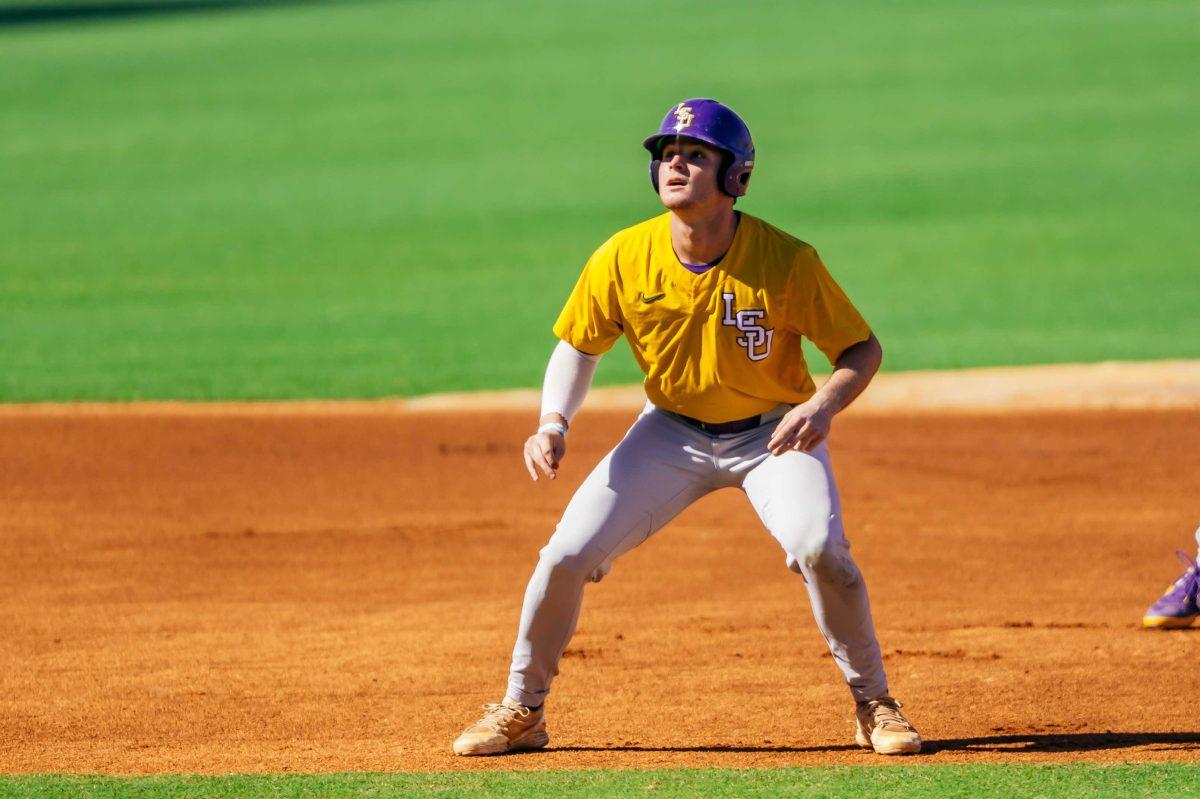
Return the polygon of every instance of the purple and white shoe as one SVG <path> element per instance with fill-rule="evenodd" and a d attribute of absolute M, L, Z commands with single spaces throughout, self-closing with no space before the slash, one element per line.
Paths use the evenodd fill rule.
<path fill-rule="evenodd" d="M 1169 629 L 1176 629 L 1190 626 L 1200 614 L 1200 607 L 1197 602 L 1197 596 L 1200 591 L 1200 563 L 1192 559 L 1182 550 L 1178 550 L 1177 555 L 1188 568 L 1145 613 L 1143 619 L 1144 628 Z"/>

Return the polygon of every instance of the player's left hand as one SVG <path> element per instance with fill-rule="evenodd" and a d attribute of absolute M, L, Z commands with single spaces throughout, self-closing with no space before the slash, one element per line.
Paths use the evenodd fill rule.
<path fill-rule="evenodd" d="M 524 446 L 523 454 L 525 465 L 533 481 L 539 481 L 538 470 L 551 480 L 556 478 L 558 469 L 566 450 L 565 437 L 559 432 L 555 431 L 537 432 L 528 438 Z"/>
<path fill-rule="evenodd" d="M 811 400 L 795 407 L 782 418 L 773 433 L 767 447 L 773 455 L 778 456 L 790 450 L 809 452 L 821 444 L 829 434 L 834 413 L 824 406 Z"/>

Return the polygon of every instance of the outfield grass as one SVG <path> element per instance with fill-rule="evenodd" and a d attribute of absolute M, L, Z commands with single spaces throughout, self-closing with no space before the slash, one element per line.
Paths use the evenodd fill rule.
<path fill-rule="evenodd" d="M 912 799 L 962 797 L 968 799 L 1028 797 L 1059 799 L 1161 797 L 1183 798 L 1200 795 L 1200 767 L 1189 765 L 1145 765 L 859 767 L 796 768 L 761 770 L 673 770 L 637 771 L 478 772 L 451 774 L 386 774 L 120 778 L 76 776 L 0 777 L 0 795 L 37 799 L 68 796 L 84 799 L 140 799 L 144 797 L 183 799 L 260 799 L 268 796 L 289 799 L 372 797 L 545 797 L 590 799 L 597 796 L 714 797 L 880 797 Z"/>
<path fill-rule="evenodd" d="M 615 229 L 657 212 L 638 142 L 677 97 L 707 93 L 729 101 L 749 119 L 759 146 L 758 172 L 744 207 L 815 243 L 881 335 L 890 369 L 1200 356 L 1198 186 L 1200 5 L 1188 2 L 1089 0 L 984 4 L 895 2 L 709 5 L 605 0 L 587 4 L 417 0 L 413 2 L 333 3 L 0 28 L 0 109 L 0 401 L 89 399 L 346 397 L 537 385 L 552 341 L 549 326 L 588 253 Z M 599 382 L 630 382 L 637 374 L 623 344 L 601 367 Z"/>

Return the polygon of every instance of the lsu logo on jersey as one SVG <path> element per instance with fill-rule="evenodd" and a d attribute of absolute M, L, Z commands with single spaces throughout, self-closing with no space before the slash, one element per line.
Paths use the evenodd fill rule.
<path fill-rule="evenodd" d="M 765 315 L 765 310 L 760 309 L 746 310 L 735 310 L 734 305 L 736 296 L 734 293 L 722 292 L 723 308 L 722 326 L 732 326 L 746 335 L 736 338 L 737 345 L 745 348 L 750 361 L 761 361 L 768 357 L 770 353 L 774 329 L 764 328 L 759 322 Z"/>

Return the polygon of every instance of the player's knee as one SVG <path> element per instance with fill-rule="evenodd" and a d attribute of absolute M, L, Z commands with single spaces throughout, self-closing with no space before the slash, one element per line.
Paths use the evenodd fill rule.
<path fill-rule="evenodd" d="M 788 569 L 801 574 L 805 567 L 815 568 L 817 564 L 830 560 L 831 545 L 829 536 L 825 535 L 798 538 L 795 544 L 786 547 Z"/>
<path fill-rule="evenodd" d="M 554 576 L 559 576 L 573 580 L 584 580 L 595 572 L 603 559 L 587 547 L 574 547 L 559 544 L 553 540 L 540 551 L 539 567 L 547 569 Z"/>
<path fill-rule="evenodd" d="M 819 560 L 830 547 L 834 539 L 832 519 L 831 515 L 814 513 L 794 518 L 783 528 L 774 531 L 788 555 L 789 568 L 798 571 L 798 564 L 811 564 Z"/>
<path fill-rule="evenodd" d="M 848 586 L 853 584 L 861 579 L 861 574 L 853 560 L 844 546 L 828 546 L 821 553 L 811 564 L 812 571 L 822 581 L 838 585 Z"/>
<path fill-rule="evenodd" d="M 850 584 L 860 576 L 832 515 L 827 515 L 820 519 L 808 519 L 804 524 L 794 527 L 786 538 L 787 565 L 790 570 L 802 574 L 811 573 L 821 580 L 841 584 Z"/>
<path fill-rule="evenodd" d="M 788 568 L 794 572 L 803 575 L 806 579 L 816 579 L 825 583 L 848 586 L 862 578 L 856 565 L 843 548 L 827 547 L 816 554 L 806 558 L 798 557 L 790 552 L 787 557 Z"/>

